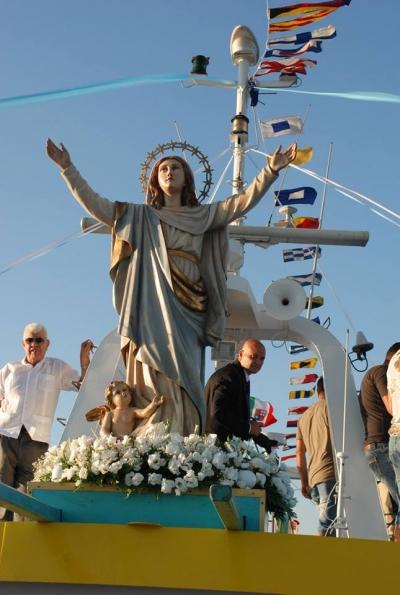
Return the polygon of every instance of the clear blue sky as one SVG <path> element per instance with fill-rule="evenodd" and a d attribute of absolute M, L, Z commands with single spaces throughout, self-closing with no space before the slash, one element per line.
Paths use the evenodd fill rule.
<path fill-rule="evenodd" d="M 176 138 L 175 120 L 183 136 L 213 158 L 229 145 L 230 120 L 235 110 L 235 92 L 221 89 L 185 88 L 177 83 L 139 87 L 0 110 L 1 134 L 0 152 L 1 228 L 0 268 L 41 246 L 79 231 L 80 208 L 73 202 L 56 169 L 44 154 L 46 136 L 65 143 L 82 173 L 101 194 L 117 200 L 143 201 L 138 179 L 144 155 L 161 142 Z M 189 72 L 193 54 L 210 56 L 209 75 L 232 80 L 237 75 L 229 57 L 229 38 L 234 25 L 247 24 L 254 32 L 262 50 L 266 40 L 266 3 L 261 0 L 182 0 L 142 2 L 131 0 L 70 0 L 67 5 L 47 0 L 15 0 L 2 5 L 2 32 L 0 39 L 1 98 L 154 73 Z M 41 321 L 47 325 L 52 343 L 49 353 L 78 366 L 79 343 L 88 336 L 98 343 L 117 321 L 111 305 L 111 287 L 108 277 L 109 240 L 103 236 L 84 237 L 0 276 L 2 341 L 0 345 L 0 364 L 21 357 L 20 334 L 26 322 Z M 321 174 L 325 169 L 329 143 L 334 142 L 331 178 L 398 211 L 398 157 L 399 105 L 280 93 L 263 97 L 257 113 L 263 119 L 287 115 L 304 115 L 311 105 L 301 145 L 313 145 L 315 157 L 308 167 Z M 321 266 L 357 330 L 362 329 L 376 347 L 370 356 L 371 363 L 380 363 L 387 346 L 400 338 L 397 324 L 399 285 L 396 257 L 398 251 L 399 229 L 329 188 L 325 218 L 326 228 L 369 229 L 371 238 L 367 248 L 324 248 Z M 349 5 L 304 31 L 334 23 L 339 36 L 323 44 L 323 52 L 309 57 L 317 59 L 319 65 L 303 77 L 302 90 L 327 91 L 378 91 L 400 94 L 397 70 L 399 4 L 394 0 L 382 0 L 379 4 L 355 0 Z M 284 350 L 267 346 L 268 356 L 263 373 L 254 378 L 252 393 L 274 403 L 279 421 L 271 430 L 285 431 L 288 401 L 289 358 Z M 280 245 L 269 249 L 248 247 L 242 275 L 250 280 L 257 301 L 261 302 L 265 287 L 274 279 L 311 271 L 308 263 L 283 264 Z M 348 323 L 326 283 L 320 287 L 326 305 L 314 313 L 332 320 L 331 330 L 343 343 Z M 260 224 L 270 216 L 272 201 L 270 193 L 246 220 L 250 224 Z M 313 185 L 322 195 L 322 187 L 299 173 L 289 173 L 286 186 Z M 71 392 L 61 398 L 59 415 L 67 415 L 73 399 Z M 305 208 L 298 214 L 317 216 L 319 206 Z M 230 194 L 228 182 L 223 183 L 218 199 Z M 249 162 L 246 177 L 250 181 L 256 170 Z M 222 160 L 215 164 L 217 177 L 227 161 Z M 312 531 L 315 516 L 309 526 L 306 512 L 304 526 Z M 53 442 L 60 436 L 60 426 L 53 431 Z M 275 0 L 271 6 L 286 5 L 283 0 Z M 266 144 L 272 152 L 276 142 Z M 250 142 L 256 141 L 252 130 Z"/>

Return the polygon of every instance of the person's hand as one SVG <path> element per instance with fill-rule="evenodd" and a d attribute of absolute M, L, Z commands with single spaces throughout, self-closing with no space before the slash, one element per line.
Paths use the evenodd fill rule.
<path fill-rule="evenodd" d="M 162 395 L 158 395 L 153 398 L 151 404 L 152 405 L 156 408 L 157 408 L 164 403 L 164 398 Z"/>
<path fill-rule="evenodd" d="M 81 354 L 85 354 L 89 355 L 93 351 L 95 347 L 94 343 L 89 338 L 81 343 Z"/>
<path fill-rule="evenodd" d="M 304 497 L 308 499 L 312 499 L 311 498 L 310 488 L 308 484 L 302 484 L 301 488 L 301 492 L 303 496 Z"/>
<path fill-rule="evenodd" d="M 82 369 L 86 368 L 89 366 L 90 362 L 90 353 L 94 351 L 95 346 L 93 342 L 89 339 L 86 340 L 81 343 L 80 356 L 80 361 Z"/>
<path fill-rule="evenodd" d="M 281 145 L 278 146 L 272 155 L 268 160 L 270 169 L 274 173 L 278 173 L 282 169 L 288 166 L 296 158 L 297 150 L 297 144 L 293 142 L 283 153 L 281 150 Z"/>
<path fill-rule="evenodd" d="M 254 420 L 250 420 L 250 428 L 249 433 L 252 437 L 256 437 L 260 435 L 261 431 L 261 424 L 258 422 Z"/>
<path fill-rule="evenodd" d="M 67 169 L 71 164 L 71 159 L 68 151 L 62 143 L 60 143 L 60 148 L 48 137 L 46 147 L 48 156 L 63 170 Z"/>

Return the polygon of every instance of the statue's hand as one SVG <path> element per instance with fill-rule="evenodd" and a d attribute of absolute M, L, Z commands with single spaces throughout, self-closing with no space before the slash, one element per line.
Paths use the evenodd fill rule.
<path fill-rule="evenodd" d="M 269 167 L 273 173 L 278 173 L 282 169 L 288 166 L 296 158 L 297 150 L 297 144 L 293 143 L 283 152 L 281 152 L 281 145 L 278 146 L 271 157 L 269 159 Z"/>
<path fill-rule="evenodd" d="M 46 147 L 48 156 L 63 170 L 67 169 L 71 164 L 71 160 L 70 155 L 68 151 L 62 143 L 60 143 L 60 148 L 48 137 Z"/>
<path fill-rule="evenodd" d="M 155 396 L 152 401 L 152 404 L 154 407 L 158 407 L 163 404 L 164 400 L 164 397 L 161 395 L 157 395 L 159 396 Z"/>

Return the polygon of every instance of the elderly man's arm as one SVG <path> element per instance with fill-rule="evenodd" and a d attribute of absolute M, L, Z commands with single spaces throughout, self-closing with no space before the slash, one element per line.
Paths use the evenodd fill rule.
<path fill-rule="evenodd" d="M 83 381 L 90 363 L 90 355 L 93 351 L 94 347 L 94 343 L 89 339 L 88 339 L 81 343 L 80 354 L 81 376 L 80 381 Z"/>
<path fill-rule="evenodd" d="M 297 469 L 300 475 L 301 485 L 301 489 L 302 495 L 306 498 L 311 499 L 310 488 L 308 478 L 308 474 L 306 456 L 306 449 L 304 443 L 302 439 L 297 439 L 296 444 L 296 463 Z"/>
<path fill-rule="evenodd" d="M 81 370 L 80 377 L 78 372 L 72 368 L 66 363 L 61 361 L 62 366 L 60 374 L 61 374 L 61 388 L 68 391 L 79 390 L 82 382 L 87 372 L 90 362 L 90 353 L 95 347 L 92 341 L 89 339 L 82 342 L 80 350 L 80 360 Z"/>

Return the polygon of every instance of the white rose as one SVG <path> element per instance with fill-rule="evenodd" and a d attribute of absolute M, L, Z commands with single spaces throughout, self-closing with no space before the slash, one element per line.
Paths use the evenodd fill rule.
<path fill-rule="evenodd" d="M 160 485 L 162 481 L 162 475 L 160 474 L 154 473 L 150 473 L 148 476 L 148 483 L 151 485 Z"/>
<path fill-rule="evenodd" d="M 175 491 L 176 495 L 180 495 L 188 490 L 187 485 L 184 479 L 179 477 L 175 479 Z"/>
<path fill-rule="evenodd" d="M 138 486 L 143 482 L 144 478 L 144 476 L 140 473 L 139 473 L 130 472 L 125 475 L 124 481 L 127 486 Z"/>
<path fill-rule="evenodd" d="M 263 460 L 259 457 L 254 457 L 250 462 L 250 464 L 251 468 L 256 469 L 263 471 L 265 470 L 266 466 L 266 464 L 264 460 Z"/>
<path fill-rule="evenodd" d="M 198 481 L 196 477 L 193 469 L 190 469 L 185 475 L 183 479 L 185 480 L 189 487 L 194 488 L 198 486 Z"/>
<path fill-rule="evenodd" d="M 122 441 L 120 442 L 120 446 L 128 446 L 131 442 L 131 436 L 129 435 L 124 435 Z"/>
<path fill-rule="evenodd" d="M 204 475 L 206 477 L 212 477 L 214 476 L 214 472 L 213 467 L 210 462 L 203 462 L 202 465 L 201 471 Z"/>
<path fill-rule="evenodd" d="M 175 456 L 171 458 L 168 464 L 168 468 L 170 471 L 172 473 L 177 476 L 180 470 L 180 467 L 178 459 Z"/>
<path fill-rule="evenodd" d="M 237 485 L 241 488 L 252 488 L 255 486 L 256 482 L 256 476 L 252 471 L 240 469 L 238 473 L 238 478 Z"/>
<path fill-rule="evenodd" d="M 221 451 L 217 453 L 213 456 L 212 463 L 217 469 L 224 469 L 226 461 L 226 454 Z"/>
<path fill-rule="evenodd" d="M 160 467 L 165 465 L 166 461 L 165 459 L 161 458 L 160 454 L 158 453 L 154 453 L 148 456 L 148 463 L 149 467 L 157 471 Z"/>
<path fill-rule="evenodd" d="M 215 434 L 209 434 L 205 437 L 204 441 L 207 446 L 214 446 L 217 440 L 217 435 Z"/>
<path fill-rule="evenodd" d="M 56 482 L 60 482 L 62 478 L 63 469 L 61 464 L 58 464 L 53 467 L 51 477 L 51 481 Z"/>
<path fill-rule="evenodd" d="M 166 494 L 170 494 L 175 486 L 175 482 L 172 480 L 163 478 L 161 484 L 161 492 Z"/>
<path fill-rule="evenodd" d="M 238 480 L 239 472 L 239 470 L 233 467 L 229 467 L 224 470 L 224 478 L 230 481 L 234 482 Z"/>
<path fill-rule="evenodd" d="M 256 475 L 256 482 L 258 486 L 264 487 L 266 482 L 266 476 L 262 473 L 257 472 Z"/>
<path fill-rule="evenodd" d="M 178 455 L 181 451 L 181 447 L 180 444 L 174 443 L 169 443 L 165 446 L 165 450 L 166 454 L 174 456 Z"/>
<path fill-rule="evenodd" d="M 118 462 L 118 460 L 114 462 L 109 466 L 109 472 L 115 474 L 117 474 L 120 469 L 122 468 L 123 463 L 120 459 Z"/>
<path fill-rule="evenodd" d="M 87 479 L 88 475 L 88 469 L 86 467 L 82 467 L 79 471 L 78 476 L 81 479 Z"/>
<path fill-rule="evenodd" d="M 224 479 L 219 481 L 219 483 L 222 485 L 227 485 L 233 487 L 235 483 L 234 480 L 227 479 Z"/>

